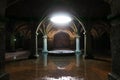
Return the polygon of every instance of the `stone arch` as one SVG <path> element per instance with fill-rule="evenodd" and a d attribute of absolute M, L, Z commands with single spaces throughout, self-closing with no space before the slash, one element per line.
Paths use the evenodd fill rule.
<path fill-rule="evenodd" d="M 81 21 L 82 20 L 73 15 L 70 16 L 72 17 L 73 20 L 72 22 L 73 23 L 73 28 L 72 29 L 73 29 L 73 32 L 75 32 L 76 36 L 74 37 L 79 38 L 79 31 L 77 25 L 75 24 L 76 22 L 81 25 L 82 28 L 83 29 L 83 34 L 84 34 L 84 55 L 86 55 L 86 30 L 85 27 L 82 21 Z M 53 26 L 53 25 L 51 25 L 51 23 L 49 19 L 49 16 L 44 17 L 43 20 L 39 24 L 36 30 L 36 56 L 40 56 L 38 55 L 38 42 L 37 42 L 37 35 L 39 34 L 40 29 L 43 24 L 44 23 L 46 22 L 47 25 L 43 28 L 44 29 L 44 31 L 48 31 L 46 30 L 48 26 L 50 26 L 50 25 Z M 47 35 L 49 32 L 47 32 L 43 34 L 47 38 Z M 75 51 L 77 51 L 78 50 L 78 48 Z M 79 44 L 76 45 L 79 46 Z M 46 33 L 48 33 L 46 34 Z M 73 28 L 74 28 L 74 29 Z M 50 30 L 50 29 L 49 29 Z M 54 30 L 53 30 L 54 31 Z M 77 31 L 76 31 L 77 30 Z M 78 40 L 77 40 L 78 41 Z M 78 42 L 77 43 L 78 43 Z M 46 51 L 47 51 L 47 50 Z"/>
<path fill-rule="evenodd" d="M 110 34 L 110 26 L 107 22 L 101 21 L 97 21 L 93 23 L 90 33 L 91 33 L 92 40 L 91 44 L 92 42 L 92 48 L 94 52 L 94 50 L 98 51 L 102 51 L 105 50 L 103 51 L 110 49 L 109 45 L 110 47 L 110 36 L 109 38 Z"/>

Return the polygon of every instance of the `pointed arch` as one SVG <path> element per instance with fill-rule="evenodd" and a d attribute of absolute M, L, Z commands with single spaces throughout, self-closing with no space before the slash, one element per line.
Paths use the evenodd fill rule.
<path fill-rule="evenodd" d="M 43 31 L 47 31 L 45 30 L 49 28 L 46 27 L 50 27 L 49 31 L 51 30 L 52 32 L 52 27 L 50 26 L 52 26 L 54 25 L 48 26 L 50 22 L 51 23 L 49 20 L 49 16 L 47 16 L 43 18 L 39 24 L 36 29 L 36 55 L 38 55 L 38 43 L 37 38 L 38 40 L 37 36 L 39 33 L 39 31 L 41 27 L 43 24 L 43 23 L 47 22 L 47 24 L 43 29 Z M 75 21 L 80 24 L 83 30 L 84 38 L 84 53 L 86 56 L 86 29 L 83 22 L 82 23 L 81 19 L 77 18 L 76 16 L 72 15 L 73 23 L 74 25 L 73 30 L 74 32 L 74 28 L 76 30 L 77 29 L 79 29 L 78 28 L 74 21 Z M 42 32 L 43 34 L 44 35 L 48 35 L 46 34 Z M 77 36 L 80 34 L 76 33 Z M 80 31 L 76 31 L 78 32 Z"/>

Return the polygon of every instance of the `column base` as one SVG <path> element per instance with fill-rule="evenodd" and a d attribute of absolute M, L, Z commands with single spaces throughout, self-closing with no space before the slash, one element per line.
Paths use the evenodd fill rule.
<path fill-rule="evenodd" d="M 48 50 L 42 50 L 42 54 L 44 52 L 48 52 Z"/>
<path fill-rule="evenodd" d="M 81 53 L 81 51 L 75 51 L 76 56 L 77 55 L 80 55 Z"/>
<path fill-rule="evenodd" d="M 75 50 L 75 52 L 81 52 L 81 50 Z"/>
<path fill-rule="evenodd" d="M 120 76 L 112 73 L 109 73 L 108 76 L 108 80 L 120 80 Z"/>
<path fill-rule="evenodd" d="M 43 56 L 44 54 L 48 54 L 48 51 L 42 51 Z"/>
<path fill-rule="evenodd" d="M 40 55 L 36 54 L 35 57 L 38 58 L 39 56 Z"/>
<path fill-rule="evenodd" d="M 7 73 L 0 73 L 0 80 L 9 80 L 9 74 Z"/>

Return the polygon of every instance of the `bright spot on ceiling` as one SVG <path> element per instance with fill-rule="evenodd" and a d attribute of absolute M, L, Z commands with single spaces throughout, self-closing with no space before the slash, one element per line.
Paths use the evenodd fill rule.
<path fill-rule="evenodd" d="M 53 14 L 50 18 L 50 21 L 56 24 L 61 25 L 70 23 L 72 20 L 71 16 L 69 14 L 63 13 L 55 13 L 57 14 Z"/>

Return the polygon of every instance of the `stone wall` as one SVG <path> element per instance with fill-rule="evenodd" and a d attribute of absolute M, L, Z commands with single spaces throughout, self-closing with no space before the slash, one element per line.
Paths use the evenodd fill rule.
<path fill-rule="evenodd" d="M 111 45 L 112 59 L 112 71 L 109 75 L 109 80 L 120 80 L 120 4 L 119 6 L 120 0 L 111 0 L 111 4 L 110 2 L 111 8 L 111 16 L 113 17 L 110 18 L 111 24 L 111 37 L 110 35 L 111 41 Z"/>
<path fill-rule="evenodd" d="M 115 19 L 117 20 L 112 20 L 111 25 L 112 23 L 111 32 L 111 37 L 110 35 L 111 39 L 111 45 L 112 59 L 112 71 L 109 75 L 109 80 L 120 80 L 120 19 Z"/>

